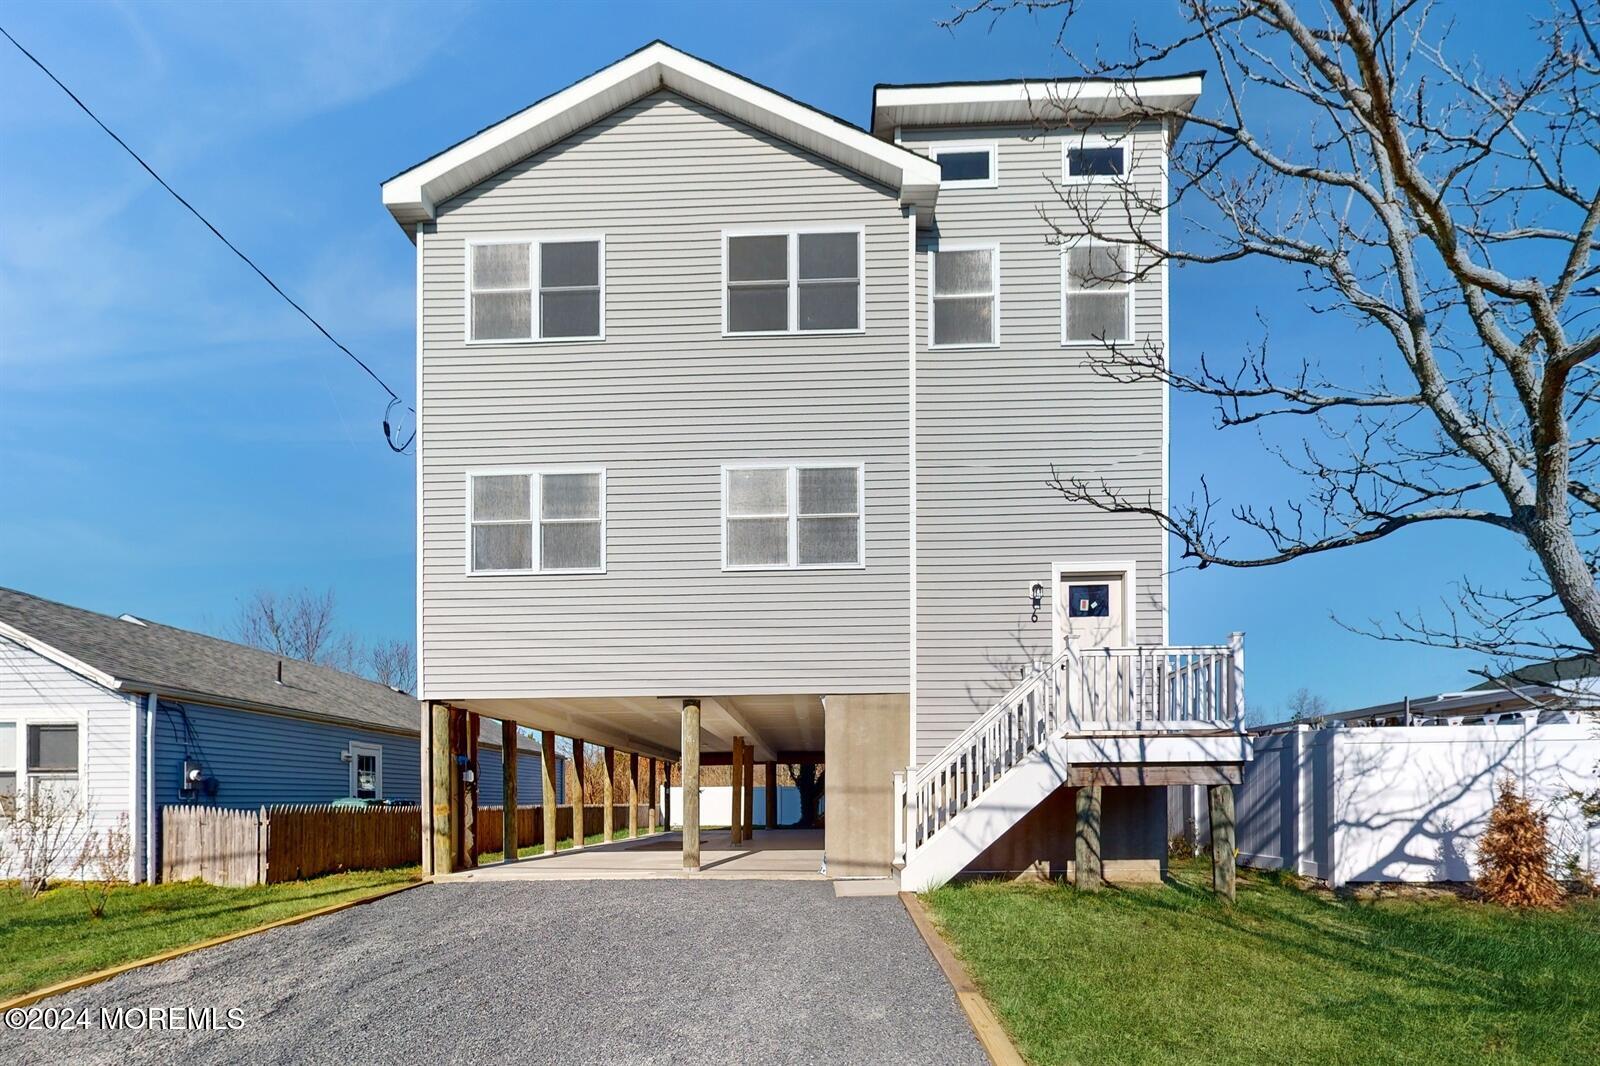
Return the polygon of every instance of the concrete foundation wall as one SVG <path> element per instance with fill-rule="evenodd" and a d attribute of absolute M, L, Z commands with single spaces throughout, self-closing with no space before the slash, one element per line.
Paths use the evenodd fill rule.
<path fill-rule="evenodd" d="M 1111 881 L 1134 882 L 1159 880 L 1165 873 L 1168 842 L 1166 788 L 1157 786 L 1104 787 L 1102 843 L 1105 877 Z M 1069 879 L 1073 873 L 1076 789 L 1063 785 L 969 864 L 963 874 L 975 876 L 1034 876 Z"/>
<path fill-rule="evenodd" d="M 905 693 L 860 695 L 831 695 L 824 697 L 826 778 L 825 855 L 829 875 L 835 877 L 888 877 L 893 865 L 894 771 L 904 768 L 910 735 L 909 698 Z"/>

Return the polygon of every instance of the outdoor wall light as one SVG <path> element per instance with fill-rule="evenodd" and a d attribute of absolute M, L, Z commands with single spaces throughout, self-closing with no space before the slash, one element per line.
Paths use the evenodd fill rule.
<path fill-rule="evenodd" d="M 1031 621 L 1036 623 L 1039 619 L 1039 613 L 1042 603 L 1042 598 L 1045 586 L 1042 582 L 1034 581 L 1031 586 L 1030 592 L 1031 602 Z"/>

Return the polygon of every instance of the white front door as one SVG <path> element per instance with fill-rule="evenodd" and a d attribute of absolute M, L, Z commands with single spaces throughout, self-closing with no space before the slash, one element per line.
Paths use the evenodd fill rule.
<path fill-rule="evenodd" d="M 1124 618 L 1124 573 L 1087 573 L 1065 572 L 1058 574 L 1058 595 L 1059 613 L 1064 634 L 1075 637 L 1080 648 L 1098 648 L 1110 646 L 1125 646 L 1129 643 Z"/>

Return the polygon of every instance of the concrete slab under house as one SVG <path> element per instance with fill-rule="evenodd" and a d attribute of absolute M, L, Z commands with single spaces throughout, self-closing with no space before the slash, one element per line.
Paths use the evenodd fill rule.
<path fill-rule="evenodd" d="M 1198 73 L 1120 83 L 1099 80 L 878 86 L 870 129 L 860 128 L 657 41 L 418 164 L 383 184 L 383 202 L 417 248 L 418 643 L 427 866 L 435 876 L 877 879 L 920 891 L 960 876 L 1069 876 L 1081 885 L 1161 878 L 1168 840 L 1166 789 L 1207 788 L 1217 844 L 1217 889 L 1232 893 L 1232 791 L 1251 752 L 1243 729 L 1243 635 L 1173 646 L 1169 639 L 1166 541 L 1156 524 L 1069 504 L 1047 486 L 1054 470 L 1164 502 L 1168 482 L 1166 387 L 1158 382 L 1118 382 L 1092 372 L 1094 357 L 1109 344 L 1169 347 L 1168 278 L 1147 250 L 1166 233 L 1166 159 L 1202 86 Z M 586 751 L 628 768 L 626 796 L 600 796 L 603 823 L 579 829 L 570 852 L 476 870 L 478 770 L 474 739 L 486 719 L 543 731 L 544 767 L 555 767 L 558 736 L 573 743 L 567 798 L 582 797 Z M 1063 187 L 1116 204 L 1117 239 L 1072 231 L 1063 242 L 1036 207 Z M 778 767 L 822 767 L 821 824 L 776 830 Z M 706 825 L 707 768 L 727 767 L 726 827 Z M 627 841 L 584 847 L 584 828 L 610 840 L 615 808 L 632 813 Z M 544 840 L 556 839 L 556 805 L 546 805 Z"/>

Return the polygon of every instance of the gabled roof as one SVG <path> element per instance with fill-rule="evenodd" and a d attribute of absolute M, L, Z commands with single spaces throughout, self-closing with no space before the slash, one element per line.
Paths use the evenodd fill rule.
<path fill-rule="evenodd" d="M 420 712 L 417 698 L 348 673 L 128 615 L 113 617 L 46 600 L 12 589 L 0 588 L 0 634 L 109 689 L 131 692 L 154 691 L 169 698 L 288 713 L 419 734 Z M 281 661 L 283 682 L 276 682 Z"/>
<path fill-rule="evenodd" d="M 930 213 L 939 188 L 939 166 L 926 157 L 875 138 L 865 130 L 792 99 L 658 40 L 568 87 L 537 102 L 382 183 L 382 200 L 396 220 L 410 232 L 417 222 L 435 218 L 438 205 L 500 171 L 645 96 L 664 89 L 681 94 L 894 189 L 922 217 Z"/>
<path fill-rule="evenodd" d="M 1029 124 L 1044 118 L 1098 120 L 1152 113 L 1185 115 L 1191 111 L 1202 90 L 1203 71 L 1168 76 L 1132 79 L 1076 78 L 877 85 L 874 90 L 872 128 L 877 137 L 890 138 L 897 127 L 961 126 L 993 124 Z"/>

